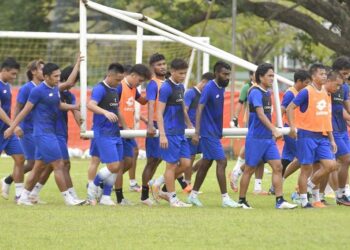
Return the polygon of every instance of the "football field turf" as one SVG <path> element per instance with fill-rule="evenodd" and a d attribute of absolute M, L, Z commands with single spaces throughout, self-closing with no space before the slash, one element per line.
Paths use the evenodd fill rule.
<path fill-rule="evenodd" d="M 41 199 L 49 203 L 45 205 L 38 205 L 31 207 L 16 206 L 13 201 L 14 187 L 11 187 L 10 200 L 0 200 L 0 249 L 348 249 L 350 214 L 350 207 L 343 207 L 332 205 L 323 209 L 311 209 L 303 210 L 299 208 L 291 211 L 281 211 L 274 208 L 275 196 L 254 196 L 251 191 L 253 185 L 252 181 L 247 199 L 254 210 L 233 209 L 221 207 L 221 200 L 215 174 L 213 166 L 202 187 L 200 198 L 205 207 L 201 208 L 170 208 L 168 204 L 163 201 L 157 206 L 152 208 L 139 204 L 139 194 L 129 192 L 128 188 L 129 180 L 127 174 L 124 180 L 124 196 L 137 204 L 131 207 L 109 207 L 95 206 L 69 207 L 65 206 L 52 176 L 41 193 Z M 86 197 L 87 160 L 73 160 L 71 170 L 73 181 L 80 197 Z M 285 183 L 285 196 L 290 202 L 290 194 L 294 189 L 296 181 L 296 174 Z M 11 170 L 12 160 L 1 158 L 1 178 Z M 271 174 L 265 174 L 263 186 L 266 191 L 270 186 Z M 145 161 L 138 161 L 137 175 L 139 183 Z M 239 195 L 229 190 L 230 196 L 237 200 Z M 180 191 L 177 183 L 178 194 L 183 201 L 186 197 Z M 157 176 L 164 171 L 164 165 L 160 165 Z M 232 168 L 234 162 L 230 161 L 227 171 Z M 333 204 L 333 199 L 327 199 Z"/>

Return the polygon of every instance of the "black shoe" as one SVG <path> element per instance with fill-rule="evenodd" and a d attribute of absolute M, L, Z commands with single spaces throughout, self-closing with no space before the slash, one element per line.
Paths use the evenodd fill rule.
<path fill-rule="evenodd" d="M 336 203 L 339 205 L 350 206 L 350 201 L 347 196 L 344 195 L 340 198 L 337 197 L 336 199 Z"/>
<path fill-rule="evenodd" d="M 245 201 L 240 200 L 239 199 L 238 204 L 241 204 L 243 209 L 252 209 L 252 207 L 247 203 L 249 202 Z"/>

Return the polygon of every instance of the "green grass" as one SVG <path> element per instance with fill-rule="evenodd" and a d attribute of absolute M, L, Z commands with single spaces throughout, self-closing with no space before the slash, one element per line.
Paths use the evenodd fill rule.
<path fill-rule="evenodd" d="M 165 202 L 154 208 L 138 205 L 131 207 L 66 207 L 52 177 L 42 191 L 41 196 L 49 204 L 30 207 L 16 206 L 12 200 L 14 191 L 12 186 L 10 201 L 0 200 L 0 249 L 179 249 L 322 249 L 348 249 L 349 225 L 349 208 L 332 205 L 324 209 L 303 210 L 299 208 L 292 211 L 279 211 L 274 208 L 274 196 L 261 197 L 248 194 L 248 200 L 255 209 L 251 210 L 221 208 L 221 199 L 216 181 L 214 168 L 212 168 L 202 188 L 203 193 L 199 196 L 206 207 L 183 209 L 170 208 Z M 83 160 L 73 160 L 72 177 L 80 196 L 85 198 L 86 173 L 88 162 Z M 285 196 L 289 201 L 296 182 L 296 177 L 294 176 L 285 183 Z M 139 194 L 128 192 L 128 176 L 124 182 L 125 196 L 136 203 L 139 199 Z M 11 170 L 12 162 L 8 159 L 1 159 L 1 177 Z M 270 175 L 265 175 L 263 186 L 266 190 L 269 186 Z M 144 165 L 144 161 L 139 161 L 138 176 L 140 176 Z M 238 196 L 230 191 L 230 195 L 236 200 Z M 162 164 L 157 174 L 161 173 L 164 169 Z M 233 164 L 231 160 L 228 169 L 232 169 Z M 184 195 L 179 192 L 180 198 L 185 199 Z"/>

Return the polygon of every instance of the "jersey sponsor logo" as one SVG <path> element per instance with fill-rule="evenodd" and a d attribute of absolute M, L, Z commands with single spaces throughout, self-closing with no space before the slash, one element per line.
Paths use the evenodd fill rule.
<path fill-rule="evenodd" d="M 53 93 L 49 93 L 49 96 L 52 97 L 53 95 Z"/>
<path fill-rule="evenodd" d="M 325 109 L 327 106 L 327 104 L 325 100 L 323 99 L 319 101 L 316 104 L 317 112 L 316 110 L 316 115 L 322 116 L 323 115 L 328 115 L 328 110 L 325 110 Z"/>
<path fill-rule="evenodd" d="M 217 100 L 220 96 L 218 93 L 216 96 L 216 98 Z"/>
<path fill-rule="evenodd" d="M 129 97 L 127 101 L 126 100 L 126 105 L 124 109 L 126 111 L 134 111 L 134 103 L 135 101 L 133 97 Z"/>

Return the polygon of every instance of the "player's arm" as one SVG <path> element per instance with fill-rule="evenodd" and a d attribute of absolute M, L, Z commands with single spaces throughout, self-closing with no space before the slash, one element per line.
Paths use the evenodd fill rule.
<path fill-rule="evenodd" d="M 350 123 L 350 115 L 344 108 L 343 110 L 343 117 L 346 121 L 349 127 Z"/>
<path fill-rule="evenodd" d="M 138 103 L 139 103 L 142 105 L 148 104 L 146 103 L 148 102 L 146 98 L 142 96 L 140 96 L 140 97 L 136 99 Z"/>
<path fill-rule="evenodd" d="M 281 131 L 280 133 L 274 125 L 273 125 L 269 119 L 265 114 L 262 106 L 258 107 L 256 107 L 256 112 L 259 119 L 264 125 L 266 127 L 272 131 L 274 137 L 277 138 L 281 137 L 282 136 Z"/>
<path fill-rule="evenodd" d="M 92 112 L 96 114 L 100 114 L 105 116 L 110 122 L 117 122 L 118 120 L 118 116 L 115 114 L 104 109 L 103 109 L 96 104 L 98 103 L 94 100 L 90 100 L 87 105 L 87 109 L 88 109 Z"/>
<path fill-rule="evenodd" d="M 80 110 L 80 109 L 79 105 L 68 104 L 63 102 L 60 102 L 59 109 L 65 111 L 76 110 Z"/>
<path fill-rule="evenodd" d="M 350 114 L 350 100 L 345 100 L 343 103 L 344 108 L 347 113 Z"/>
<path fill-rule="evenodd" d="M 117 115 L 118 119 L 124 130 L 128 130 L 129 129 L 126 124 L 124 117 L 118 108 L 118 112 Z"/>
<path fill-rule="evenodd" d="M 160 147 L 163 148 L 167 148 L 168 146 L 168 141 L 165 134 L 164 123 L 163 115 L 166 105 L 167 104 L 161 101 L 158 101 L 157 112 L 157 117 L 159 133 L 160 141 Z"/>
<path fill-rule="evenodd" d="M 24 106 L 24 104 L 17 102 L 16 101 L 15 112 L 15 117 L 20 113 Z"/>
<path fill-rule="evenodd" d="M 291 102 L 288 106 L 286 110 L 286 112 L 288 123 L 290 127 L 290 131 L 289 136 L 293 138 L 296 138 L 296 131 L 295 122 L 294 111 L 298 106 L 293 102 Z"/>
<path fill-rule="evenodd" d="M 188 128 L 194 128 L 192 122 L 191 122 L 187 112 L 188 108 L 186 108 L 186 106 L 184 102 L 182 102 L 182 106 L 184 115 L 184 120 L 187 127 Z"/>
<path fill-rule="evenodd" d="M 199 136 L 201 127 L 200 124 L 201 119 L 202 115 L 202 112 L 204 108 L 204 104 L 199 104 L 197 108 L 196 115 L 196 122 L 195 133 L 193 137 L 192 138 L 192 143 L 196 145 L 197 144 L 199 143 Z"/>
<path fill-rule="evenodd" d="M 73 116 L 75 121 L 78 126 L 80 126 L 83 122 L 83 120 L 81 116 L 81 112 L 78 110 L 72 110 Z"/>
<path fill-rule="evenodd" d="M 155 102 L 158 92 L 158 88 L 155 82 L 151 81 L 150 81 L 147 86 L 146 91 L 146 95 L 148 102 L 148 107 L 147 105 L 148 112 L 148 116 L 147 114 L 148 119 L 147 134 L 148 136 L 152 137 L 156 134 L 156 130 L 154 127 L 153 121 L 154 115 L 154 108 Z"/>
<path fill-rule="evenodd" d="M 17 116 L 13 122 L 9 124 L 7 124 L 11 126 L 9 128 L 5 130 L 4 135 L 5 138 L 9 138 L 13 133 L 16 129 L 20 129 L 18 126 L 18 125 L 29 113 L 33 108 L 34 106 L 35 105 L 28 101 L 22 110 Z M 2 108 L 1 110 L 3 111 Z"/>
<path fill-rule="evenodd" d="M 332 131 L 327 131 L 327 135 L 332 147 L 332 150 L 334 154 L 337 152 L 337 145 L 336 145 Z"/>
<path fill-rule="evenodd" d="M 11 120 L 6 113 L 1 107 L 1 101 L 0 104 L 0 119 L 5 123 L 10 126 L 11 122 Z"/>
<path fill-rule="evenodd" d="M 140 116 L 140 120 L 143 122 L 147 125 L 148 125 L 148 121 L 147 118 L 141 115 Z"/>
<path fill-rule="evenodd" d="M 84 57 L 79 53 L 77 57 L 76 62 L 71 73 L 68 78 L 66 82 L 59 84 L 58 89 L 59 87 L 59 91 L 62 91 L 70 88 L 74 86 L 76 82 L 77 81 L 75 81 L 79 72 L 80 64 L 80 62 L 84 60 Z"/>

